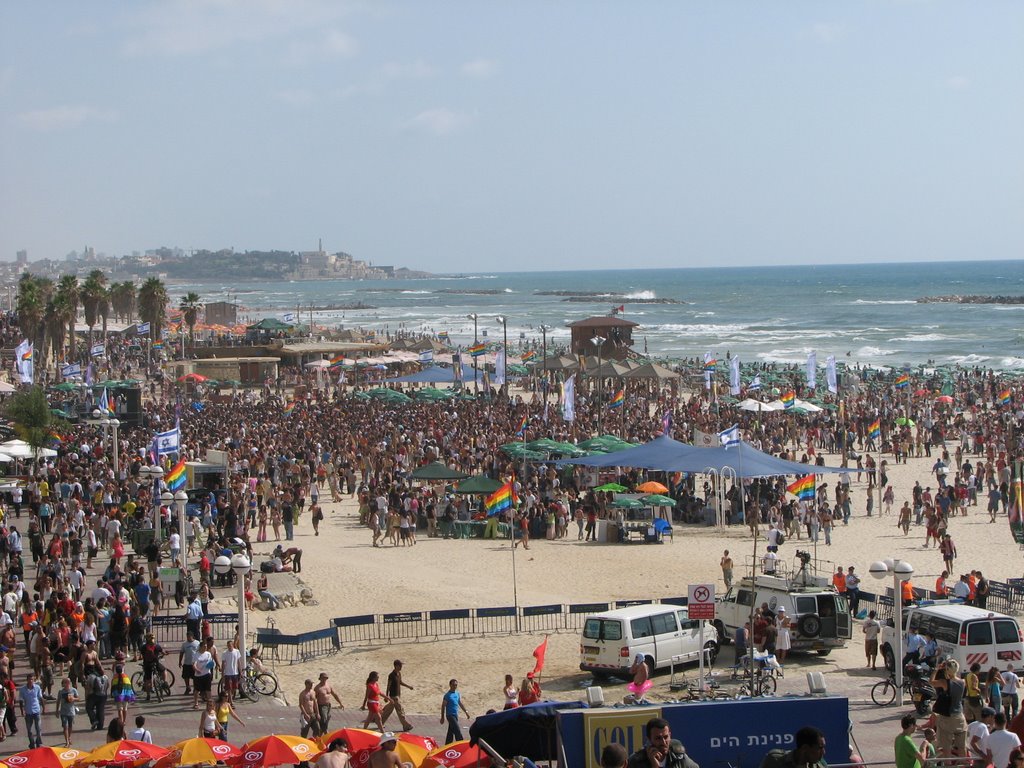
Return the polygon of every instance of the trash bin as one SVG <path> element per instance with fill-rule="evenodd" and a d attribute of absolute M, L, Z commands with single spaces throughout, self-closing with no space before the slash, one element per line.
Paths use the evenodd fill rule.
<path fill-rule="evenodd" d="M 155 534 L 155 529 L 143 529 L 139 528 L 132 532 L 131 543 L 136 554 L 141 555 L 145 555 L 145 548 L 153 541 Z"/>

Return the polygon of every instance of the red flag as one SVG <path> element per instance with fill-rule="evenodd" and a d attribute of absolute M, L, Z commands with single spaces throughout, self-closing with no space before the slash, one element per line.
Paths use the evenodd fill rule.
<path fill-rule="evenodd" d="M 533 676 L 538 676 L 541 672 L 544 665 L 548 640 L 548 636 L 546 636 L 542 642 L 533 652 L 536 662 L 533 672 Z"/>
<path fill-rule="evenodd" d="M 623 313 L 624 311 L 624 305 L 620 305 L 620 306 L 612 308 L 612 314 Z"/>

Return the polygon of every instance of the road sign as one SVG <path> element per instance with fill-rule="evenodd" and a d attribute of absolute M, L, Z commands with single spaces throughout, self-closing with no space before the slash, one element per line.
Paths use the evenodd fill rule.
<path fill-rule="evenodd" d="M 715 591 L 715 584 L 702 584 L 688 585 L 688 615 L 690 619 L 704 619 L 713 620 L 716 616 Z"/>

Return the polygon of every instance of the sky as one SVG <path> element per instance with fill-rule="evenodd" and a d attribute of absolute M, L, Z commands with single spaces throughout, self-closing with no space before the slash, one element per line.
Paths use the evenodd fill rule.
<path fill-rule="evenodd" d="M 114 256 L 157 247 L 311 250 L 343 251 L 370 262 L 443 272 L 1003 259 L 1024 258 L 1024 3 L 881 0 L 863 2 L 587 1 L 177 0 L 122 2 L 56 0 L 0 3 L 0 260 L 26 248 L 30 259 L 58 258 L 87 246 Z"/>

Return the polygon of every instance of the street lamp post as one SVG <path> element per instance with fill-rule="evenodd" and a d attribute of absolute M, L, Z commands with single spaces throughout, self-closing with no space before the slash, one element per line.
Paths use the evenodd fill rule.
<path fill-rule="evenodd" d="M 603 405 L 602 401 L 603 389 L 603 381 L 600 370 L 602 363 L 602 357 L 603 345 L 607 339 L 598 335 L 596 335 L 589 340 L 597 347 L 598 355 L 598 361 L 597 374 L 598 378 L 597 409 L 597 432 L 599 436 L 602 431 L 602 411 Z"/>
<path fill-rule="evenodd" d="M 186 520 L 186 508 L 188 497 L 184 490 L 179 489 L 175 492 L 173 497 L 177 513 L 178 529 L 183 555 L 181 561 L 182 564 L 187 563 L 187 538 L 185 530 Z"/>
<path fill-rule="evenodd" d="M 542 333 L 542 375 L 545 382 L 547 381 L 546 347 L 546 333 L 553 328 L 545 324 L 541 324 L 539 328 Z M 543 390 L 545 401 L 547 396 L 546 386 Z"/>
<path fill-rule="evenodd" d="M 887 559 L 872 563 L 869 568 L 871 575 L 877 579 L 884 579 L 891 575 L 893 579 L 893 601 L 894 637 L 896 645 L 893 662 L 895 679 L 899 705 L 904 706 L 903 680 L 904 672 L 902 661 L 904 654 L 904 633 L 905 629 L 903 619 L 902 592 L 901 585 L 913 575 L 914 569 L 910 563 L 896 559 Z"/>
<path fill-rule="evenodd" d="M 508 358 L 507 329 L 507 318 L 503 316 L 497 316 L 495 321 L 502 325 L 503 331 L 503 354 L 504 358 L 503 373 L 503 380 L 502 385 L 506 394 L 509 392 L 507 380 L 508 376 Z"/>
<path fill-rule="evenodd" d="M 474 323 L 473 346 L 478 344 L 478 313 L 472 313 L 467 315 L 467 319 L 471 319 Z M 472 362 L 474 374 L 474 395 L 478 394 L 477 358 L 475 354 L 471 353 Z M 459 364 L 461 367 L 461 359 Z M 461 370 L 459 372 L 461 375 Z"/>
<path fill-rule="evenodd" d="M 116 418 L 109 419 L 109 424 L 112 429 L 113 447 L 113 467 L 115 474 L 115 478 L 119 481 L 119 435 L 118 430 L 121 422 Z"/>
<path fill-rule="evenodd" d="M 240 653 L 241 665 L 240 673 L 244 673 L 247 659 L 246 654 L 246 613 L 245 590 L 245 578 L 251 570 L 251 564 L 248 558 L 243 554 L 237 554 L 229 558 L 225 555 L 218 556 L 214 563 L 214 570 L 219 574 L 224 576 L 233 571 L 236 577 L 238 617 L 238 644 L 237 649 Z"/>
<path fill-rule="evenodd" d="M 159 506 L 161 501 L 160 492 L 160 482 L 164 474 L 163 468 L 158 465 L 152 465 L 141 468 L 139 473 L 151 483 L 152 495 L 152 502 L 154 506 L 154 540 L 159 543 L 161 541 L 160 530 L 160 521 Z"/>
<path fill-rule="evenodd" d="M 157 507 L 156 513 L 156 517 L 161 523 L 157 528 L 158 532 L 162 530 L 162 507 L 166 506 L 169 508 L 174 501 L 174 495 L 168 490 L 164 490 L 160 496 L 160 503 Z M 156 542 L 160 543 L 161 539 L 157 533 Z M 168 522 L 168 532 L 170 526 Z"/>
<path fill-rule="evenodd" d="M 102 411 L 97 408 L 92 411 L 93 422 L 97 424 L 103 428 L 103 439 L 105 444 L 108 433 L 108 428 L 112 429 L 112 464 L 116 479 L 119 479 L 119 446 L 118 429 L 121 423 L 117 418 L 109 417 Z"/>

